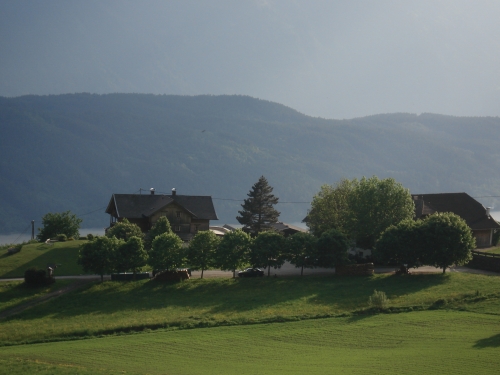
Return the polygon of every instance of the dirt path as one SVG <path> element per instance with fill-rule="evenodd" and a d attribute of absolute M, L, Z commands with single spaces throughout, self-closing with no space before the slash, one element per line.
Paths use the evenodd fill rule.
<path fill-rule="evenodd" d="M 80 279 L 75 282 L 60 289 L 47 294 L 17 306 L 11 309 L 6 310 L 0 313 L 0 319 L 2 319 L 18 314 L 27 309 L 38 305 L 47 301 L 58 297 L 72 291 L 77 289 L 86 284 L 95 280 L 90 278 L 86 279 Z"/>

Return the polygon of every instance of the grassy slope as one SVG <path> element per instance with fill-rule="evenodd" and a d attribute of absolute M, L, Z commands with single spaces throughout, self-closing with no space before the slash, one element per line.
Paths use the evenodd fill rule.
<path fill-rule="evenodd" d="M 150 281 L 130 282 L 126 283 L 110 282 L 95 284 L 63 296 L 48 304 L 43 304 L 0 323 L 0 342 L 29 342 L 54 339 L 62 337 L 97 335 L 105 333 L 173 326 L 193 327 L 303 319 L 336 315 L 366 308 L 368 298 L 375 289 L 386 292 L 391 301 L 393 307 L 427 308 L 439 300 L 438 306 L 448 305 L 461 308 L 472 302 L 489 303 L 491 312 L 500 306 L 500 278 L 493 276 L 453 273 L 444 275 L 437 274 L 400 277 L 381 275 L 364 278 L 335 277 L 271 278 L 234 280 L 230 279 L 198 279 L 176 284 L 160 284 Z"/>
<path fill-rule="evenodd" d="M 79 241 L 57 242 L 50 246 L 41 243 L 35 244 L 24 245 L 20 252 L 12 255 L 5 254 L 0 255 L 0 278 L 5 278 L 24 277 L 25 270 L 33 266 L 44 269 L 48 264 L 52 263 L 61 264 L 55 271 L 56 276 L 74 275 L 83 274 L 83 270 L 76 263 L 79 247 L 84 241 Z"/>
<path fill-rule="evenodd" d="M 8 347 L 0 348 L 0 367 L 10 374 L 32 373 L 49 374 L 113 374 L 117 373 L 178 374 L 328 374 L 496 374 L 500 365 L 498 350 L 500 346 L 499 316 L 453 311 L 424 311 L 419 312 L 311 320 L 296 322 L 230 327 L 223 327 L 130 335 L 88 340 Z"/>
<path fill-rule="evenodd" d="M 73 280 L 56 280 L 56 282 L 48 286 L 38 287 L 30 287 L 21 282 L 0 282 L 0 312 L 10 309 L 35 299 L 44 295 L 62 288 L 67 285 L 74 282 Z"/>

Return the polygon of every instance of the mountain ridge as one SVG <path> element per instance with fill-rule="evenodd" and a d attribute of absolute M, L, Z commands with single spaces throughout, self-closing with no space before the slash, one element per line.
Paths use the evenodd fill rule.
<path fill-rule="evenodd" d="M 169 192 L 174 186 L 180 194 L 207 195 L 224 199 L 244 199 L 250 188 L 262 174 L 266 177 L 280 200 L 290 202 L 309 202 L 322 184 L 336 182 L 341 179 L 365 176 L 393 177 L 415 193 L 429 193 L 465 191 L 472 195 L 494 195 L 500 187 L 500 179 L 495 172 L 500 167 L 498 117 L 456 117 L 447 115 L 395 113 L 340 120 L 310 117 L 284 105 L 241 95 L 211 95 L 189 96 L 143 94 L 82 94 L 0 97 L 0 171 L 3 183 L 0 188 L 0 233 L 19 232 L 33 219 L 39 223 L 41 216 L 47 212 L 70 210 L 80 215 L 106 205 L 112 193 L 133 193 L 142 188 Z M 298 222 L 306 215 L 309 204 L 280 204 L 281 221 Z M 221 223 L 234 221 L 241 202 L 216 200 L 215 205 Z M 106 226 L 107 218 L 103 211 L 83 217 L 85 227 Z M 484 204 L 495 205 L 493 197 Z"/>

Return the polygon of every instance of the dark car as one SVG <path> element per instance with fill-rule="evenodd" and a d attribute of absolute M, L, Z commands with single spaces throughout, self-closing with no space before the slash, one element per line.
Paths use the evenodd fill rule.
<path fill-rule="evenodd" d="M 255 277 L 260 276 L 260 277 L 264 276 L 264 271 L 258 268 L 248 268 L 244 270 L 239 272 L 238 271 L 238 276 L 241 277 Z"/>

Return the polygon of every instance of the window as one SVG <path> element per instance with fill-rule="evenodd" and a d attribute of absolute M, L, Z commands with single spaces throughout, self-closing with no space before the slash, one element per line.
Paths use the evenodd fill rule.
<path fill-rule="evenodd" d="M 179 211 L 176 212 L 176 217 L 179 218 L 181 218 L 181 212 Z"/>
<path fill-rule="evenodd" d="M 180 226 L 174 226 L 174 231 L 176 232 L 180 232 L 181 228 Z"/>

